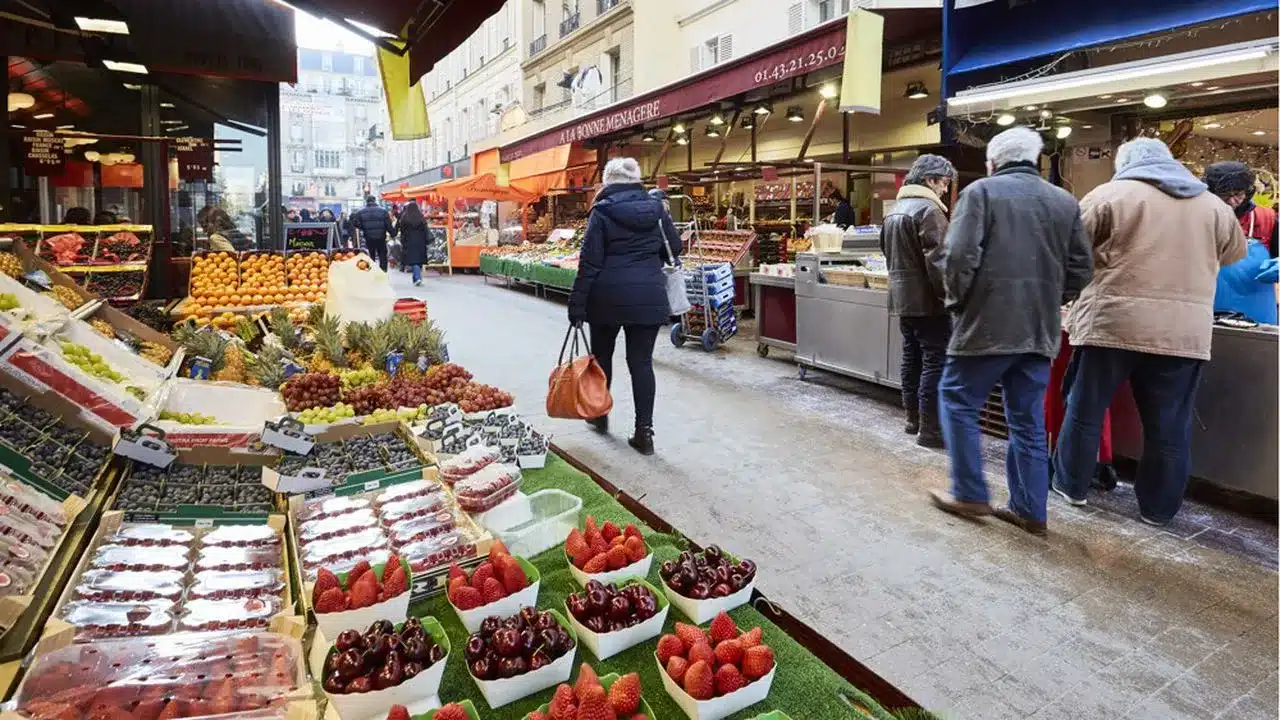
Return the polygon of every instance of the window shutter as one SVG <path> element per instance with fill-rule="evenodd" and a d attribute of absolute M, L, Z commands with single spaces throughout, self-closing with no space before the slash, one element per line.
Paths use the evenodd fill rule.
<path fill-rule="evenodd" d="M 701 71 L 701 67 L 703 44 L 697 44 L 690 48 L 690 66 L 691 72 L 696 73 Z"/>
<path fill-rule="evenodd" d="M 797 34 L 805 29 L 806 2 L 796 2 L 791 5 L 788 11 L 788 30 L 790 35 Z"/>
<path fill-rule="evenodd" d="M 719 63 L 724 63 L 733 58 L 733 38 L 732 34 L 721 34 L 718 39 L 718 59 Z"/>

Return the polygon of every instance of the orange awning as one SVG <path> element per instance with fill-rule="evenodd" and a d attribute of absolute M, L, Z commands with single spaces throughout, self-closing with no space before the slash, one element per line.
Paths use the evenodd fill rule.
<path fill-rule="evenodd" d="M 516 187 L 499 185 L 495 176 L 489 172 L 447 182 L 433 187 L 434 192 L 445 198 L 464 198 L 487 199 L 528 203 L 536 200 L 538 196 Z"/>
<path fill-rule="evenodd" d="M 510 185 L 540 196 L 547 194 L 549 190 L 578 186 L 574 183 L 587 184 L 595 169 L 597 160 L 596 150 L 572 144 L 564 144 L 513 161 L 510 165 Z"/>

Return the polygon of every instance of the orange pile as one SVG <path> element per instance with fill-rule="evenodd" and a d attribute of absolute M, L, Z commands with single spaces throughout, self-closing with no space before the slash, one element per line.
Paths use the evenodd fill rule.
<path fill-rule="evenodd" d="M 267 253 L 254 253 L 242 256 L 240 265 L 241 273 L 241 289 L 256 292 L 283 288 L 285 284 L 284 256 Z"/>
<path fill-rule="evenodd" d="M 333 262 L 338 262 L 354 258 L 358 253 L 353 250 L 346 250 L 342 251 L 335 251 L 332 256 Z"/>
<path fill-rule="evenodd" d="M 288 256 L 286 263 L 289 286 L 295 286 L 320 285 L 326 281 L 328 270 L 328 258 L 323 252 L 312 252 L 310 253 L 299 253 Z"/>
<path fill-rule="evenodd" d="M 323 302 L 327 286 L 327 260 L 323 253 L 310 253 L 290 258 L 288 268 L 290 282 L 286 285 L 286 261 L 283 255 L 264 252 L 243 254 L 237 265 L 235 253 L 212 253 L 193 258 L 190 296 L 180 309 L 186 318 L 227 328 L 235 322 L 235 314 L 224 311 L 214 317 L 219 309 L 282 305 L 288 303 Z"/>

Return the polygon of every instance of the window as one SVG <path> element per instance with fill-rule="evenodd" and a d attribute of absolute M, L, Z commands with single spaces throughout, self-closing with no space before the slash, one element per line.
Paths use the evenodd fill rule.
<path fill-rule="evenodd" d="M 333 78 L 327 74 L 322 77 L 322 89 L 324 94 L 333 94 Z"/>
<path fill-rule="evenodd" d="M 303 126 L 302 119 L 292 114 L 290 116 L 290 139 L 292 142 L 299 143 L 303 141 Z"/>
<path fill-rule="evenodd" d="M 324 185 L 324 196 L 329 197 L 333 197 L 337 196 L 337 190 L 335 184 L 331 182 L 326 182 Z"/>
<path fill-rule="evenodd" d="M 545 105 L 546 86 L 545 83 L 539 83 L 533 87 L 533 109 L 536 110 L 542 109 Z"/>
<path fill-rule="evenodd" d="M 321 54 L 321 67 L 324 72 L 332 72 L 333 68 L 333 59 L 330 53 L 325 52 Z"/>
<path fill-rule="evenodd" d="M 618 88 L 621 81 L 620 74 L 621 64 L 620 49 L 616 47 L 606 52 L 605 56 L 606 66 L 604 76 L 605 81 L 608 83 L 609 95 L 609 102 L 617 101 L 618 97 Z"/>
<path fill-rule="evenodd" d="M 341 152 L 334 150 L 315 150 L 315 169 L 334 170 L 342 168 L 342 163 Z"/>
<path fill-rule="evenodd" d="M 691 72 L 698 72 L 732 59 L 733 53 L 733 38 L 731 34 L 724 34 L 710 39 L 691 48 L 690 56 Z"/>
<path fill-rule="evenodd" d="M 799 2 L 795 2 L 790 5 L 788 11 L 788 30 L 789 34 L 793 35 L 801 32 L 808 28 L 811 14 L 811 3 L 815 0 L 802 0 Z"/>
<path fill-rule="evenodd" d="M 292 190 L 291 194 L 294 196 L 301 196 L 305 194 L 306 190 L 306 183 L 299 181 L 295 181 L 292 186 Z"/>
<path fill-rule="evenodd" d="M 297 173 L 305 172 L 306 167 L 306 155 L 304 151 L 300 150 L 296 150 L 291 152 L 291 171 Z"/>
<path fill-rule="evenodd" d="M 533 0 L 532 18 L 533 36 L 536 39 L 546 34 L 546 8 L 543 0 Z"/>

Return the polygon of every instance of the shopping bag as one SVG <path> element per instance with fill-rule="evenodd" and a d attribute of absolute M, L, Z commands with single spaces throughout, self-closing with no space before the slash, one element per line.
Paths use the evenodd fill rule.
<path fill-rule="evenodd" d="M 607 415 L 612 409 L 613 401 L 608 388 L 607 378 L 592 354 L 582 329 L 571 325 L 565 337 L 557 365 L 550 374 L 546 406 L 547 413 L 550 417 L 569 419 L 593 419 Z M 580 340 L 585 354 L 578 355 Z M 566 361 L 566 349 L 569 355 Z"/>
<path fill-rule="evenodd" d="M 391 317 L 397 297 L 387 276 L 367 254 L 361 253 L 347 260 L 330 263 L 325 308 L 326 314 L 336 316 L 344 324 L 350 322 L 374 322 Z"/>
<path fill-rule="evenodd" d="M 688 298 L 685 276 L 676 256 L 671 247 L 670 240 L 666 235 L 661 222 L 659 222 L 658 229 L 664 240 L 664 248 L 667 252 L 667 262 L 664 263 L 663 270 L 665 277 L 666 291 L 669 307 L 669 315 L 683 315 L 692 308 Z"/>

